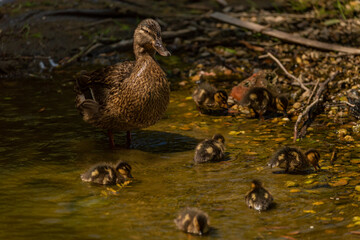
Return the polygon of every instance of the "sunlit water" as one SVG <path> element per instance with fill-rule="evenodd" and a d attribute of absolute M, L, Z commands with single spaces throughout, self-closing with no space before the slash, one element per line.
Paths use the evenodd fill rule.
<path fill-rule="evenodd" d="M 277 174 L 265 166 L 272 153 L 282 144 L 291 144 L 293 123 L 274 123 L 270 120 L 263 122 L 253 119 L 237 119 L 233 117 L 211 117 L 198 114 L 188 92 L 172 92 L 170 105 L 165 117 L 151 128 L 134 132 L 132 149 L 110 150 L 104 133 L 84 123 L 74 107 L 72 86 L 53 80 L 8 80 L 0 84 L 0 121 L 1 127 L 0 150 L 0 207 L 0 239 L 176 239 L 197 238 L 178 231 L 173 221 L 178 211 L 183 207 L 192 206 L 200 208 L 209 214 L 213 231 L 204 239 L 281 239 L 285 237 L 299 239 L 355 239 L 358 235 L 352 235 L 347 225 L 353 222 L 352 218 L 359 215 L 359 207 L 354 200 L 346 198 L 342 201 L 341 194 L 347 188 L 331 188 L 326 184 L 322 187 L 303 187 L 303 182 L 309 180 L 309 175 L 295 175 Z M 122 189 L 91 185 L 80 180 L 80 174 L 96 162 L 115 162 L 120 159 L 126 160 L 132 167 L 135 179 L 130 185 Z M 193 151 L 198 141 L 221 132 L 226 138 L 228 157 L 226 162 L 197 165 L 192 165 Z M 277 206 L 270 211 L 259 213 L 247 208 L 244 202 L 244 196 L 249 189 L 250 183 L 253 178 L 260 179 L 274 196 Z M 327 128 L 301 142 L 299 146 L 305 149 L 309 146 L 319 149 L 323 156 L 329 155 L 329 144 L 326 144 Z M 292 193 L 285 185 L 286 180 L 300 183 L 299 192 Z M 324 171 L 314 176 L 319 183 L 326 182 L 332 172 Z M 125 134 L 120 132 L 115 139 L 119 146 L 125 143 Z M 353 150 L 350 157 L 359 158 L 358 150 Z M 229 135 L 229 131 L 246 131 L 237 135 Z M 321 201 L 322 205 L 313 204 Z M 328 165 L 327 160 L 322 165 Z"/>

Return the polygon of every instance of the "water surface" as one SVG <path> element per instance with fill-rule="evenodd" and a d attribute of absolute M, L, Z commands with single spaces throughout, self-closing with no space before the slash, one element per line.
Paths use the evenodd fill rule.
<path fill-rule="evenodd" d="M 301 175 L 274 174 L 272 169 L 267 169 L 266 164 L 272 153 L 282 144 L 291 144 L 293 123 L 269 121 L 261 122 L 255 119 L 244 119 L 232 117 L 212 117 L 199 115 L 191 99 L 189 91 L 171 92 L 171 102 L 165 117 L 155 126 L 133 133 L 133 149 L 110 150 L 104 133 L 84 123 L 74 107 L 74 94 L 70 83 L 52 80 L 31 79 L 26 80 L 4 80 L 0 86 L 0 121 L 1 127 L 0 150 L 0 175 L 2 179 L 0 201 L 0 239 L 24 239 L 28 238 L 47 239 L 175 239 L 196 238 L 176 230 L 173 220 L 180 209 L 187 206 L 199 207 L 208 213 L 214 230 L 204 239 L 283 239 L 288 236 L 297 239 L 359 239 L 348 232 L 360 229 L 353 225 L 353 216 L 359 216 L 359 202 L 348 195 L 353 186 L 331 187 L 327 184 L 334 174 L 329 168 L 317 174 Z M 130 185 L 121 189 L 115 187 L 111 189 L 82 182 L 79 175 L 93 164 L 100 162 L 115 162 L 121 159 L 125 160 L 132 166 L 135 179 Z M 211 136 L 215 133 L 222 133 L 226 139 L 228 158 L 224 162 L 196 165 L 192 165 L 193 149 L 200 140 Z M 248 209 L 244 202 L 244 196 L 249 189 L 250 181 L 255 178 L 260 179 L 274 196 L 277 205 L 274 209 L 261 213 Z M 330 130 L 325 127 L 315 127 L 314 133 L 297 145 L 305 149 L 311 147 L 319 149 L 324 159 L 321 166 L 328 166 L 329 148 L 332 144 L 328 138 Z M 359 159 L 359 148 L 351 148 L 346 159 Z M 114 141 L 120 145 L 125 143 L 125 133 L 118 133 Z M 286 181 L 293 181 L 300 186 L 291 189 L 285 186 Z M 232 131 L 246 131 L 237 135 L 228 135 Z M 350 180 L 360 179 L 353 176 Z"/>

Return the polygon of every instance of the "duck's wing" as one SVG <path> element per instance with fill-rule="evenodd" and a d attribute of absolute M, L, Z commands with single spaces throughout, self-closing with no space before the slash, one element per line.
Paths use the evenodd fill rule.
<path fill-rule="evenodd" d="M 87 182 L 91 182 L 99 184 L 108 185 L 115 184 L 116 178 L 116 173 L 114 169 L 110 166 L 106 164 L 99 164 L 90 168 L 88 171 L 81 175 L 81 177 L 82 181 Z"/>
<path fill-rule="evenodd" d="M 126 61 L 128 62 L 123 62 L 97 70 L 89 74 L 85 73 L 80 74 L 76 79 L 75 91 L 78 95 L 82 95 L 83 100 L 89 99 L 95 101 L 100 105 L 104 105 L 107 97 L 111 88 L 120 86 L 124 79 L 129 77 L 135 65 L 135 61 Z M 76 104 L 78 105 L 82 103 Z"/>

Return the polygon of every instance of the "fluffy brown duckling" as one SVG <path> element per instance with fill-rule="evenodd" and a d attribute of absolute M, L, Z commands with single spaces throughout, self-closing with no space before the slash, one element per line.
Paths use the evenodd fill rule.
<path fill-rule="evenodd" d="M 285 169 L 285 172 L 300 172 L 308 170 L 311 165 L 313 166 L 316 171 L 320 169 L 320 167 L 318 163 L 320 159 L 320 154 L 317 150 L 313 149 L 308 150 L 305 154 L 298 148 L 292 147 L 284 146 L 276 152 L 269 162 L 269 166 L 272 168 L 275 167 L 279 167 Z"/>
<path fill-rule="evenodd" d="M 210 84 L 206 82 L 202 82 L 198 84 L 197 89 L 193 92 L 192 96 L 200 112 L 204 114 L 215 115 L 225 115 L 228 109 L 228 96 L 226 92 L 225 91 L 216 89 L 215 87 Z"/>
<path fill-rule="evenodd" d="M 178 229 L 187 233 L 195 234 L 198 235 L 202 235 L 208 233 L 210 228 L 209 225 L 209 220 L 208 215 L 204 212 L 196 208 L 186 208 L 180 212 L 178 216 L 174 221 Z"/>
<path fill-rule="evenodd" d="M 288 115 L 287 114 L 286 110 L 288 105 L 288 101 L 286 97 L 282 96 L 274 97 L 272 93 L 268 90 L 266 88 L 260 87 L 253 87 L 248 91 L 243 100 L 243 103 L 249 106 L 255 113 L 255 117 L 257 117 L 263 120 L 263 116 L 269 112 L 273 112 L 282 111 L 286 117 Z"/>
<path fill-rule="evenodd" d="M 131 178 L 132 178 L 131 171 L 131 166 L 127 163 L 123 161 L 119 161 L 115 166 L 105 163 L 98 164 L 91 167 L 88 171 L 81 175 L 81 177 L 82 181 L 95 183 L 103 185 L 110 185 L 121 184 L 127 181 Z"/>
<path fill-rule="evenodd" d="M 247 193 L 245 197 L 245 201 L 249 208 L 252 208 L 258 211 L 264 211 L 270 208 L 272 203 L 273 203 L 273 196 L 264 188 L 262 183 L 258 180 L 253 180 L 251 186 L 251 190 Z"/>
<path fill-rule="evenodd" d="M 225 138 L 220 134 L 216 134 L 211 138 L 213 139 L 206 139 L 198 144 L 195 150 L 194 162 L 197 163 L 213 162 L 222 160 L 224 157 L 225 145 L 224 147 L 225 142 Z"/>

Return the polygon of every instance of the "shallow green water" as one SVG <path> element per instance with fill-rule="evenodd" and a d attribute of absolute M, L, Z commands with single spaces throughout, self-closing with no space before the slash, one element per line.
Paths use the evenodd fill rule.
<path fill-rule="evenodd" d="M 228 117 L 198 116 L 192 100 L 186 99 L 191 92 L 172 92 L 169 109 L 164 119 L 151 128 L 133 133 L 133 149 L 110 150 L 105 134 L 84 123 L 74 107 L 72 86 L 51 80 L 11 80 L 0 83 L 0 121 L 1 127 L 0 150 L 0 173 L 1 179 L 0 194 L 0 239 L 120 239 L 196 239 L 177 230 L 173 221 L 180 208 L 187 206 L 199 207 L 208 213 L 214 230 L 204 239 L 285 239 L 284 236 L 300 239 L 359 239 L 349 231 L 359 230 L 359 226 L 347 227 L 359 213 L 359 202 L 348 196 L 350 187 L 330 187 L 326 184 L 334 174 L 331 170 L 325 170 L 317 174 L 303 175 L 276 174 L 265 166 L 271 154 L 282 144 L 290 144 L 293 123 L 260 122 L 254 119 L 239 119 Z M 82 183 L 79 175 L 96 162 L 114 162 L 120 159 L 128 161 L 133 169 L 134 182 L 115 193 L 105 187 Z M 221 133 L 226 137 L 228 157 L 227 161 L 196 166 L 192 164 L 193 150 L 197 142 L 215 133 Z M 258 213 L 245 207 L 244 197 L 253 178 L 261 179 L 274 196 L 277 207 L 267 212 Z M 309 146 L 318 148 L 324 157 L 321 166 L 328 166 L 329 144 L 326 138 L 331 131 L 324 127 L 321 133 L 317 133 L 301 142 L 299 146 L 305 149 Z M 290 193 L 291 188 L 285 186 L 285 181 L 293 181 L 299 184 L 299 192 Z M 359 148 L 352 148 L 345 160 L 359 158 Z M 122 132 L 115 137 L 118 144 L 124 144 L 125 136 Z M 244 130 L 245 134 L 229 135 L 230 131 Z M 315 184 L 304 184 L 311 179 Z M 317 202 L 324 202 L 320 205 L 312 205 Z M 281 142 L 278 138 L 287 138 Z"/>

